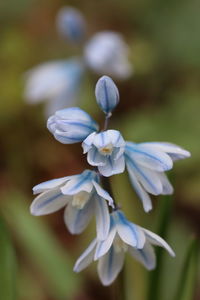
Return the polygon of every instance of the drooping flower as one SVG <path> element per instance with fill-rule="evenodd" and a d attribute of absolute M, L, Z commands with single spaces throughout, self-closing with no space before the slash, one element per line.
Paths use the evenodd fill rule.
<path fill-rule="evenodd" d="M 52 180 L 36 185 L 33 189 L 34 194 L 39 194 L 32 203 L 30 208 L 31 214 L 38 216 L 52 213 L 66 206 L 64 213 L 64 221 L 69 231 L 73 234 L 80 234 L 86 227 L 94 214 L 96 218 L 97 239 L 101 240 L 105 239 L 108 234 L 110 223 L 108 208 L 106 201 L 107 200 L 110 206 L 113 206 L 113 201 L 111 197 L 99 184 L 99 176 L 95 171 L 85 170 L 83 173 L 76 175 L 64 177 Z"/>
<path fill-rule="evenodd" d="M 57 24 L 57 28 L 59 32 L 63 37 L 68 39 L 70 42 L 74 43 L 78 43 L 82 42 L 85 37 L 86 31 L 86 23 L 84 18 L 80 11 L 72 7 L 68 6 L 63 6 L 59 11 L 57 15 L 56 24 Z"/>
<path fill-rule="evenodd" d="M 84 52 L 87 65 L 93 70 L 99 74 L 104 74 L 113 76 L 120 79 L 129 77 L 132 72 L 132 68 L 128 60 L 128 47 L 121 35 L 115 32 L 109 31 L 104 31 L 96 34 L 89 40 L 85 47 L 85 51 Z"/>
<path fill-rule="evenodd" d="M 167 177 L 164 172 L 172 169 L 173 165 L 173 161 L 190 157 L 190 153 L 178 146 L 173 144 L 160 142 L 154 142 L 142 143 L 138 144 L 130 142 L 126 142 L 125 152 L 125 156 L 126 164 L 130 179 L 131 183 L 137 194 L 141 200 L 145 211 L 147 212 L 152 209 L 152 203 L 148 193 L 155 195 L 159 195 L 161 194 L 165 195 L 173 193 L 173 188 Z"/>
<path fill-rule="evenodd" d="M 125 168 L 125 161 L 124 156 L 125 144 L 124 140 L 119 131 L 115 130 L 109 130 L 98 133 L 94 132 L 89 135 L 82 143 L 84 153 L 87 153 L 87 160 L 89 164 L 93 166 L 97 166 L 99 171 L 102 175 L 107 177 L 115 174 L 122 173 Z"/>
<path fill-rule="evenodd" d="M 96 99 L 98 104 L 105 114 L 110 114 L 117 105 L 119 102 L 119 92 L 117 87 L 111 78 L 107 76 L 102 76 L 98 81 L 96 85 L 95 92 Z"/>
<path fill-rule="evenodd" d="M 92 262 L 98 260 L 98 274 L 103 285 L 110 285 L 115 279 L 123 267 L 125 252 L 129 252 L 134 258 L 140 262 L 149 270 L 155 269 L 156 263 L 156 258 L 153 245 L 160 246 L 166 249 L 171 256 L 175 256 L 174 252 L 168 244 L 160 237 L 154 233 L 128 221 L 120 210 L 116 210 L 110 216 L 110 229 L 107 238 L 103 241 L 94 240 L 79 258 L 74 267 L 74 272 L 80 272 Z"/>
<path fill-rule="evenodd" d="M 73 104 L 75 100 L 77 93 L 79 89 L 80 83 L 84 68 L 83 65 L 79 59 L 74 58 L 74 59 L 55 61 L 44 63 L 34 68 L 27 72 L 25 78 L 26 78 L 25 97 L 27 100 L 27 102 L 35 104 L 44 101 L 48 101 L 48 104 L 46 108 L 47 115 L 54 113 L 58 109 L 64 108 L 69 106 Z"/>
<path fill-rule="evenodd" d="M 81 109 L 77 107 L 67 108 L 62 110 L 56 111 L 56 113 L 48 119 L 47 123 L 47 127 L 52 134 L 54 135 L 55 139 L 64 144 L 70 144 L 74 143 L 81 142 L 90 134 L 98 129 L 98 124 L 94 121 L 90 115 Z"/>

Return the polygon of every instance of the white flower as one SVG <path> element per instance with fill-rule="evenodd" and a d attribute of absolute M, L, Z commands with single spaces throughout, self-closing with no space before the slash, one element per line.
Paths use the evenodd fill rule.
<path fill-rule="evenodd" d="M 158 142 L 152 142 L 136 144 L 131 142 L 126 142 L 125 153 L 126 164 L 129 175 L 132 185 L 143 204 L 144 210 L 147 212 L 152 209 L 152 205 L 151 200 L 148 193 L 155 195 L 163 194 L 164 195 L 173 193 L 173 188 L 164 172 L 173 168 L 173 161 L 190 157 L 190 153 L 176 145 L 168 143 Z"/>
<path fill-rule="evenodd" d="M 89 164 L 93 166 L 97 166 L 99 171 L 102 175 L 107 177 L 116 174 L 123 172 L 125 167 L 125 160 L 123 155 L 125 147 L 125 143 L 119 131 L 115 130 L 108 130 L 98 133 L 94 132 L 87 137 L 83 142 L 82 145 L 85 153 L 87 153 L 87 160 Z"/>
<path fill-rule="evenodd" d="M 57 110 L 72 105 L 75 101 L 76 96 L 79 89 L 80 82 L 83 72 L 83 65 L 79 59 L 72 59 L 68 60 L 61 60 L 44 63 L 37 66 L 32 69 L 26 73 L 25 97 L 28 103 L 38 103 L 43 101 L 48 100 L 48 102 L 46 110 L 48 115 L 55 112 Z"/>
<path fill-rule="evenodd" d="M 64 144 L 70 144 L 74 143 L 81 142 L 90 134 L 98 129 L 98 125 L 97 124 L 88 113 L 77 107 L 67 108 L 62 110 L 56 111 L 54 115 L 49 118 L 47 122 L 47 127 L 52 134 L 54 135 L 55 139 Z"/>
<path fill-rule="evenodd" d="M 85 36 L 86 29 L 86 25 L 85 20 L 83 16 L 80 12 L 80 11 L 74 8 L 69 6 L 65 6 L 60 9 L 57 15 L 56 24 L 57 22 L 57 27 L 59 32 L 63 37 L 68 39 L 70 41 L 75 43 L 82 42 Z"/>
<path fill-rule="evenodd" d="M 33 189 L 34 194 L 41 194 L 35 198 L 30 208 L 31 214 L 38 216 L 52 213 L 66 206 L 64 216 L 65 223 L 69 231 L 73 234 L 79 234 L 85 229 L 94 214 L 96 217 L 96 223 L 97 237 L 100 241 L 106 238 L 109 230 L 110 222 L 108 208 L 105 200 L 109 201 L 109 205 L 113 206 L 113 201 L 109 194 L 104 190 L 103 190 L 99 184 L 99 177 L 95 171 L 85 170 L 84 172 L 78 175 L 69 176 L 48 181 L 35 186 Z"/>
<path fill-rule="evenodd" d="M 95 92 L 96 99 L 98 104 L 100 107 L 104 112 L 104 113 L 109 115 L 117 105 L 119 102 L 119 92 L 117 87 L 111 78 L 107 76 L 102 76 L 98 81 L 96 85 Z"/>
<path fill-rule="evenodd" d="M 110 230 L 108 236 L 104 241 L 99 241 L 95 239 L 78 259 L 74 267 L 74 272 L 80 272 L 92 262 L 98 260 L 98 274 L 103 285 L 110 285 L 115 279 L 123 267 L 125 252 L 129 252 L 134 258 L 140 262 L 149 270 L 155 269 L 156 263 L 156 259 L 154 250 L 152 245 L 160 246 L 166 249 L 171 256 L 175 256 L 174 252 L 168 244 L 160 237 L 154 233 L 128 221 L 122 212 L 117 210 L 110 215 Z"/>
<path fill-rule="evenodd" d="M 128 46 L 123 39 L 121 35 L 115 32 L 109 31 L 104 31 L 96 34 L 89 41 L 86 45 L 84 53 L 85 53 L 85 59 L 88 66 L 96 72 L 102 74 L 114 76 L 118 78 L 126 78 L 130 76 L 132 71 L 131 66 L 128 60 L 128 50 L 129 52 Z"/>

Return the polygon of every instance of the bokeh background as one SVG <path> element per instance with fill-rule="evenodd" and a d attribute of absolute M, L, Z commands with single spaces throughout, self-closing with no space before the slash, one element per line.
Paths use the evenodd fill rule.
<path fill-rule="evenodd" d="M 33 198 L 31 190 L 34 185 L 43 181 L 80 172 L 88 165 L 79 145 L 62 145 L 53 138 L 46 128 L 43 104 L 32 106 L 25 102 L 23 95 L 25 71 L 42 62 L 78 54 L 80 50 L 69 45 L 59 37 L 56 31 L 55 18 L 58 9 L 64 5 L 72 5 L 81 10 L 88 22 L 88 37 L 99 30 L 112 30 L 120 32 L 130 46 L 130 60 L 134 68 L 134 75 L 126 81 L 116 81 L 120 91 L 121 101 L 111 121 L 111 127 L 122 131 L 125 138 L 136 142 L 149 141 L 167 141 L 175 143 L 191 151 L 192 155 L 190 159 L 176 163 L 170 177 L 175 189 L 175 194 L 171 197 L 153 199 L 154 211 L 149 214 L 145 214 L 128 181 L 126 174 L 114 176 L 112 182 L 115 196 L 130 219 L 143 226 L 162 233 L 178 255 L 174 260 L 161 252 L 162 266 L 159 270 L 159 291 L 152 297 L 152 278 L 156 278 L 156 272 L 148 272 L 140 265 L 128 257 L 124 272 L 126 299 L 144 300 L 149 299 L 173 300 L 181 279 L 184 288 L 185 281 L 179 277 L 188 270 L 187 252 L 192 238 L 200 236 L 200 171 L 199 139 L 200 135 L 200 54 L 200 20 L 199 16 L 200 2 L 195 0 L 150 0 L 103 0 L 99 1 L 89 0 L 82 1 L 40 0 L 8 0 L 0 2 L 0 141 L 1 147 L 0 184 L 1 188 L 0 197 L 0 300 L 16 300 L 81 300 L 116 299 L 116 291 L 121 288 L 116 284 L 110 288 L 102 287 L 96 275 L 95 264 L 80 274 L 73 274 L 72 268 L 75 261 L 94 236 L 94 228 L 93 223 L 81 236 L 75 237 L 68 233 L 63 222 L 63 211 L 44 217 L 32 217 L 29 213 L 29 207 Z M 88 71 L 85 76 L 80 95 L 80 107 L 87 110 L 99 122 L 103 122 L 103 115 L 98 108 L 94 96 L 94 89 L 98 76 Z M 192 270 L 189 279 L 193 292 L 180 299 L 189 300 L 200 299 L 198 280 Z M 195 259 L 191 268 L 195 268 L 198 264 Z M 158 281 L 153 283 L 156 290 Z"/>

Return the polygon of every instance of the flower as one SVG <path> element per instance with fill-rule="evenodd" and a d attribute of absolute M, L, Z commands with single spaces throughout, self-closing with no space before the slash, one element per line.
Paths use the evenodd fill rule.
<path fill-rule="evenodd" d="M 145 211 L 147 212 L 152 209 L 152 205 L 151 200 L 148 193 L 155 195 L 164 194 L 173 194 L 173 188 L 167 177 L 164 172 L 173 168 L 173 161 L 190 157 L 190 153 L 178 146 L 173 144 L 161 142 L 154 142 L 142 143 L 138 144 L 130 142 L 126 142 L 125 152 L 125 156 L 126 164 L 130 179 L 131 183 L 137 194 L 141 200 Z"/>
<path fill-rule="evenodd" d="M 84 152 L 84 154 L 87 153 L 87 160 L 89 164 L 93 166 L 97 166 L 99 171 L 102 175 L 107 177 L 115 174 L 122 173 L 125 168 L 125 160 L 123 155 L 125 148 L 125 144 L 124 140 L 119 131 L 115 130 L 109 130 L 98 133 L 93 132 L 83 141 L 82 145 Z"/>
<path fill-rule="evenodd" d="M 98 274 L 103 285 L 110 285 L 115 279 L 123 267 L 125 252 L 129 252 L 134 258 L 140 262 L 149 270 L 155 269 L 156 263 L 156 257 L 152 245 L 160 246 L 166 249 L 171 256 L 175 256 L 174 252 L 168 244 L 160 237 L 154 233 L 128 221 L 120 210 L 116 210 L 110 216 L 110 229 L 107 238 L 103 241 L 94 240 L 80 257 L 75 264 L 74 269 L 75 272 L 80 272 L 90 264 L 94 259 L 94 261 L 98 260 Z"/>
<path fill-rule="evenodd" d="M 93 215 L 96 215 L 96 222 L 97 238 L 101 240 L 105 239 L 108 234 L 110 223 L 108 208 L 105 200 L 107 200 L 110 206 L 113 206 L 113 201 L 109 194 L 99 185 L 99 177 L 95 171 L 85 170 L 83 173 L 76 175 L 64 177 L 52 180 L 36 185 L 33 189 L 34 194 L 41 193 L 35 199 L 31 205 L 30 210 L 32 215 L 38 216 L 52 213 L 66 206 L 64 213 L 64 221 L 71 234 L 80 234 L 87 226 Z"/>
<path fill-rule="evenodd" d="M 70 144 L 74 143 L 81 142 L 90 134 L 98 129 L 97 123 L 93 120 L 91 116 L 84 111 L 77 107 L 67 108 L 62 110 L 56 111 L 56 113 L 48 119 L 47 123 L 47 127 L 52 134 L 54 135 L 55 139 L 64 144 Z"/>
<path fill-rule="evenodd" d="M 46 109 L 48 115 L 55 112 L 57 110 L 71 105 L 75 100 L 76 94 L 77 94 L 83 72 L 83 65 L 79 59 L 73 58 L 75 59 L 54 61 L 41 64 L 38 66 L 27 72 L 25 78 L 26 78 L 25 97 L 29 103 L 38 103 L 43 101 L 48 100 L 48 105 Z"/>
<path fill-rule="evenodd" d="M 96 34 L 89 40 L 85 47 L 84 54 L 87 65 L 93 70 L 98 73 L 103 74 L 110 75 L 122 79 L 126 78 L 130 76 L 132 71 L 132 68 L 128 60 L 128 52 L 129 50 L 127 45 L 120 34 L 110 31 L 104 31 Z"/>
<path fill-rule="evenodd" d="M 98 81 L 96 85 L 95 92 L 97 102 L 100 107 L 104 112 L 106 114 L 110 114 L 117 105 L 119 102 L 119 93 L 118 89 L 113 81 L 110 77 L 106 76 L 102 76 Z"/>
<path fill-rule="evenodd" d="M 74 43 L 82 42 L 85 36 L 86 29 L 86 25 L 85 20 L 83 16 L 80 12 L 80 11 L 72 7 L 66 6 L 60 9 L 57 15 L 57 17 L 56 21 L 58 30 L 61 35 L 65 38 Z"/>

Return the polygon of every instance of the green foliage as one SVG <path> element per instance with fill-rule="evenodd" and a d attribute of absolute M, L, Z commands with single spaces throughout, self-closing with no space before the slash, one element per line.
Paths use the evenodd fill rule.
<path fill-rule="evenodd" d="M 72 272 L 73 267 L 71 259 L 67 253 L 67 249 L 63 249 L 49 228 L 40 220 L 30 215 L 28 206 L 23 195 L 16 192 L 8 194 L 4 199 L 4 203 L 2 210 L 5 218 L 11 227 L 13 232 L 15 235 L 21 249 L 26 257 L 30 260 L 32 265 L 36 270 L 42 274 L 42 278 L 48 291 L 49 295 L 53 295 L 57 299 L 64 299 L 72 295 L 78 287 L 77 276 Z"/>
<path fill-rule="evenodd" d="M 179 283 L 177 287 L 177 291 L 174 300 L 192 300 L 194 296 L 194 290 L 196 286 L 197 280 L 197 276 L 199 257 L 200 247 L 198 239 L 193 238 L 191 241 L 186 254 L 185 261 L 184 261 L 179 280 Z"/>
<path fill-rule="evenodd" d="M 15 300 L 16 298 L 16 257 L 14 249 L 7 229 L 4 221 L 2 217 L 0 219 L 0 292 L 0 296 L 2 300 Z"/>

